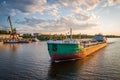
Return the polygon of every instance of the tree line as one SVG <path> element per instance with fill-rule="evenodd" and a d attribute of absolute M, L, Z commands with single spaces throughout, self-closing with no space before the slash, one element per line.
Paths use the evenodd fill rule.
<path fill-rule="evenodd" d="M 4 30 L 0 30 L 0 34 L 10 34 L 10 31 Z"/>
<path fill-rule="evenodd" d="M 36 37 L 37 38 L 42 41 L 49 40 L 59 40 L 70 39 L 70 35 L 58 34 L 50 35 L 52 34 L 42 34 Z M 80 34 L 82 35 L 78 34 L 73 34 L 72 37 L 74 39 L 89 39 L 93 37 L 95 35 L 90 35 Z M 108 38 L 120 38 L 120 36 L 112 35 L 104 35 Z M 35 38 L 35 37 L 29 34 L 25 35 L 24 34 L 23 38 Z"/>
<path fill-rule="evenodd" d="M 21 37 L 26 38 L 37 38 L 42 41 L 47 40 L 59 40 L 70 39 L 70 35 L 58 34 L 53 34 L 55 35 L 49 34 L 43 34 L 36 36 L 34 36 L 30 34 L 26 34 Z M 92 38 L 94 35 L 80 34 L 73 34 L 72 37 L 74 39 L 83 39 Z M 108 38 L 120 38 L 120 36 L 112 35 L 104 35 Z M 10 31 L 4 30 L 0 30 L 0 34 L 10 34 Z"/>

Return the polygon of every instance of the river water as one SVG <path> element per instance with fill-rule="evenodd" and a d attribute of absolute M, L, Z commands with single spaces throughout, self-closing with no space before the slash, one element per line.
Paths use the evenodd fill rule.
<path fill-rule="evenodd" d="M 0 80 L 120 80 L 120 38 L 116 38 L 112 39 L 108 39 L 109 44 L 104 48 L 99 51 L 98 51 L 91 55 L 84 58 L 84 59 L 73 61 L 58 63 L 51 63 L 47 48 L 47 46 L 46 42 L 39 42 L 27 44 L 8 44 L 0 45 Z"/>

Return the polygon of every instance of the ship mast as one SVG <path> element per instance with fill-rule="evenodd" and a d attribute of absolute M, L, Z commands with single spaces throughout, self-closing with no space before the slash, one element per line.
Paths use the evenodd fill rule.
<path fill-rule="evenodd" d="M 70 40 L 72 40 L 72 28 L 70 28 Z"/>

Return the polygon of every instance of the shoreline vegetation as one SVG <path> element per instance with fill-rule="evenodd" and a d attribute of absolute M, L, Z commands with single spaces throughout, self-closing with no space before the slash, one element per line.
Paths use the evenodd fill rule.
<path fill-rule="evenodd" d="M 24 34 L 21 35 L 20 33 L 18 36 L 24 38 L 37 38 L 42 41 L 51 40 L 60 40 L 69 39 L 70 37 L 70 35 L 60 34 L 39 34 L 35 35 L 37 34 L 31 34 L 28 33 Z M 73 34 L 72 37 L 74 39 L 88 39 L 93 37 L 95 35 L 81 34 Z M 6 30 L 0 30 L 0 41 L 1 40 L 4 38 L 2 37 L 1 36 L 4 35 L 2 36 L 7 35 L 9 36 L 10 35 L 10 31 Z M 105 35 L 105 37 L 110 38 L 120 38 L 120 36 L 114 35 Z M 5 37 L 4 39 L 6 39 Z M 8 38 L 7 37 L 7 39 L 8 39 Z"/>
<path fill-rule="evenodd" d="M 10 34 L 10 31 L 8 30 L 0 30 L 0 35 L 5 34 Z"/>

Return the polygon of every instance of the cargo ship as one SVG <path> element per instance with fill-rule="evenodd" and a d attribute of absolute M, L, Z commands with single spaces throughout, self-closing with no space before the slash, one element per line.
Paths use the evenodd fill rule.
<path fill-rule="evenodd" d="M 99 34 L 97 35 L 96 35 L 92 38 L 94 39 L 88 40 L 83 40 L 77 41 L 72 39 L 68 40 L 57 40 L 55 41 L 51 40 L 47 41 L 49 56 L 50 54 L 51 60 L 52 62 L 61 61 L 67 60 L 71 60 L 80 59 L 85 57 L 103 48 L 107 45 L 106 39 L 103 35 Z"/>

